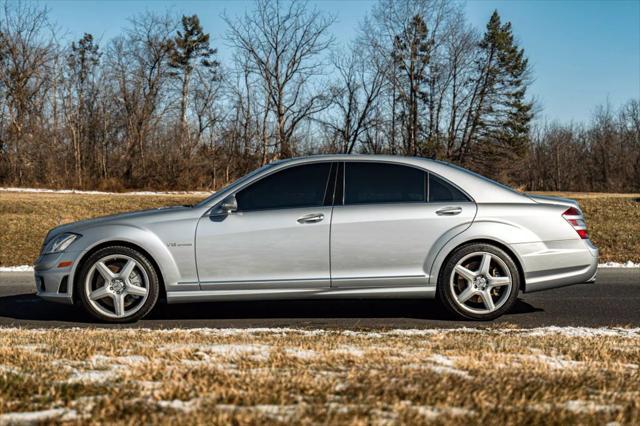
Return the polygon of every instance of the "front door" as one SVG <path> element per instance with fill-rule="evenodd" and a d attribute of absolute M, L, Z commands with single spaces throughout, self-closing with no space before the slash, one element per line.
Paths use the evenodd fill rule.
<path fill-rule="evenodd" d="M 201 288 L 206 290 L 330 287 L 329 237 L 332 209 L 330 203 L 324 203 L 329 189 L 329 179 L 331 163 L 323 162 L 289 167 L 275 171 L 236 193 L 238 211 L 224 216 L 215 215 L 202 217 L 198 225 L 196 237 L 196 261 Z"/>
<path fill-rule="evenodd" d="M 344 173 L 344 205 L 335 205 L 333 215 L 331 237 L 331 253 L 332 287 L 404 286 L 427 285 L 428 271 L 425 261 L 433 245 L 448 231 L 457 229 L 461 231 L 469 226 L 475 215 L 476 207 L 463 193 L 443 180 L 422 170 L 404 165 L 375 162 L 346 162 Z"/>

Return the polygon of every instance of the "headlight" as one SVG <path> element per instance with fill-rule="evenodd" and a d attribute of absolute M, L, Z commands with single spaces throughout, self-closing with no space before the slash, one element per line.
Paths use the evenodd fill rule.
<path fill-rule="evenodd" d="M 61 252 L 67 249 L 74 241 L 80 237 L 80 234 L 68 233 L 62 233 L 49 241 L 42 250 L 42 254 L 46 254 L 55 253 Z"/>

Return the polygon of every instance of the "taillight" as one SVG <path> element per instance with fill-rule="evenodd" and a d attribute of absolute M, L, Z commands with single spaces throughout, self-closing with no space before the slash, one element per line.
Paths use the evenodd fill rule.
<path fill-rule="evenodd" d="M 577 232 L 581 239 L 588 239 L 587 225 L 582 214 L 578 209 L 572 207 L 563 212 L 562 216 L 574 229 Z"/>

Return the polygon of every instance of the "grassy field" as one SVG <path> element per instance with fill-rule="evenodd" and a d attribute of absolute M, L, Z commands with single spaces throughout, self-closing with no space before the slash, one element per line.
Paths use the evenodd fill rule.
<path fill-rule="evenodd" d="M 0 222 L 2 229 L 0 236 L 0 266 L 8 266 L 30 264 L 35 260 L 44 236 L 49 229 L 57 225 L 87 218 L 128 211 L 172 205 L 198 202 L 201 197 L 182 195 L 135 196 L 129 195 L 100 195 L 0 192 Z M 593 242 L 601 249 L 601 260 L 622 262 L 629 261 L 640 262 L 640 194 L 551 193 L 551 195 L 567 196 L 578 199 L 585 213 Z"/>
<path fill-rule="evenodd" d="M 519 424 L 640 424 L 640 329 L 502 329 L 347 331 L 289 329 L 103 330 L 58 329 L 46 330 L 0 329 L 0 425 L 32 418 L 40 422 L 108 422 L 134 424 L 263 424 L 462 424 L 466 425 Z"/>

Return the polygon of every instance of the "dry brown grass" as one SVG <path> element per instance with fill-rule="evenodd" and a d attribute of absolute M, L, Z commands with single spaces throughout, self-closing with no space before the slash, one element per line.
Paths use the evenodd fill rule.
<path fill-rule="evenodd" d="M 0 266 L 8 266 L 30 264 L 35 260 L 43 239 L 49 229 L 57 225 L 91 217 L 169 205 L 190 204 L 199 201 L 200 197 L 181 195 L 146 196 L 116 195 L 57 194 L 0 192 L 0 222 L 2 229 L 0 236 Z M 545 193 L 578 199 L 585 213 L 589 226 L 592 240 L 601 250 L 601 260 L 623 262 L 629 260 L 640 263 L 640 194 L 551 193 Z"/>
<path fill-rule="evenodd" d="M 116 423 L 256 424 L 266 422 L 280 424 L 570 424 L 603 424 L 614 421 L 623 424 L 640 424 L 640 330 L 547 329 L 529 330 L 399 330 L 368 332 L 278 329 L 230 330 L 100 330 L 60 329 L 44 330 L 0 329 L 0 415 L 0 424 L 13 418 L 6 413 L 49 410 L 49 421 L 99 422 L 107 419 Z"/>
<path fill-rule="evenodd" d="M 203 198 L 184 195 L 140 196 L 120 195 L 53 194 L 41 193 L 22 193 L 0 192 L 0 221 L 2 228 L 0 235 L 0 266 L 9 266 L 33 263 L 38 254 L 43 240 L 48 230 L 58 225 L 83 219 L 131 211 L 154 208 L 170 205 L 192 204 Z"/>

